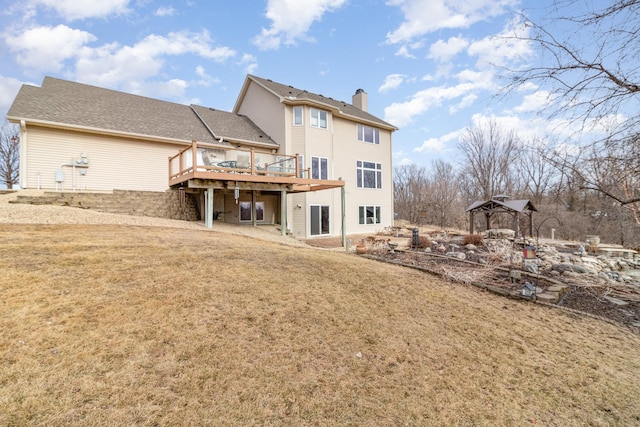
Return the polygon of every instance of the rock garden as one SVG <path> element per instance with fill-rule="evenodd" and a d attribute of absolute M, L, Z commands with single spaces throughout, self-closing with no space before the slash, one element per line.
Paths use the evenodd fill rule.
<path fill-rule="evenodd" d="M 640 255 L 636 251 L 613 245 L 605 245 L 593 238 L 584 242 L 517 240 L 508 234 L 490 233 L 483 235 L 460 235 L 438 232 L 415 234 L 410 230 L 395 228 L 378 235 L 365 238 L 359 243 L 367 248 L 365 256 L 435 274 L 459 283 L 476 286 L 508 297 L 519 298 L 578 311 L 627 326 L 640 334 Z"/>

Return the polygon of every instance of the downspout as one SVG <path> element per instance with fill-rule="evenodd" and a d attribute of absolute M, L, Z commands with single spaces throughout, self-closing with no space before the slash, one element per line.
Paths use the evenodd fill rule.
<path fill-rule="evenodd" d="M 345 207 L 346 203 L 345 198 L 346 200 L 345 193 L 345 188 L 343 185 L 340 190 L 341 190 L 341 216 L 342 222 L 341 241 L 342 247 L 346 248 L 346 220 Z M 342 177 L 340 177 L 339 180 L 342 180 Z"/>
<path fill-rule="evenodd" d="M 20 183 L 19 185 L 21 189 L 27 188 L 27 176 L 28 172 L 27 167 L 27 151 L 28 135 L 25 120 L 21 120 L 20 123 L 20 152 L 19 167 Z"/>
<path fill-rule="evenodd" d="M 281 190 L 281 234 L 283 237 L 286 236 L 287 228 L 287 194 L 286 190 Z"/>

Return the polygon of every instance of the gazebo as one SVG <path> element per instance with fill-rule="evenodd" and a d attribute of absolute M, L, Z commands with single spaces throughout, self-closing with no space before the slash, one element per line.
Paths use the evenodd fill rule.
<path fill-rule="evenodd" d="M 494 214 L 502 213 L 506 213 L 513 216 L 513 227 L 516 238 L 521 236 L 519 223 L 521 213 L 528 217 L 528 234 L 533 237 L 533 222 L 532 218 L 533 212 L 537 212 L 537 210 L 530 200 L 525 199 L 521 200 L 508 200 L 509 196 L 501 194 L 493 196 L 491 200 L 483 201 L 477 201 L 473 203 L 467 208 L 465 212 L 469 212 L 470 218 L 470 234 L 474 234 L 474 219 L 476 213 L 484 213 L 486 221 L 486 230 L 491 229 L 491 219 Z"/>

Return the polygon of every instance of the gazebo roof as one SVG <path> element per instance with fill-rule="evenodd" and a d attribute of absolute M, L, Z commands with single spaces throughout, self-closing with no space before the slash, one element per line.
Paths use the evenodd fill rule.
<path fill-rule="evenodd" d="M 527 212 L 537 212 L 537 210 L 530 200 L 525 199 L 519 200 L 499 200 L 495 199 L 484 201 L 476 201 L 467 208 L 465 212 L 474 211 L 481 211 L 490 212 L 499 210 L 500 211 Z"/>

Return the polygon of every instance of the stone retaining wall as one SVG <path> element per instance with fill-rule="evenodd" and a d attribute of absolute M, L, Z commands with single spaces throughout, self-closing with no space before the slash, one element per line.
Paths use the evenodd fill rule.
<path fill-rule="evenodd" d="M 86 193 L 78 192 L 70 193 L 48 192 L 38 195 L 19 195 L 12 203 L 25 204 L 66 206 L 99 211 L 109 213 L 142 216 L 191 221 L 198 221 L 200 217 L 194 194 L 182 193 L 178 190 L 169 190 L 165 192 L 114 190 L 113 193 Z"/>

